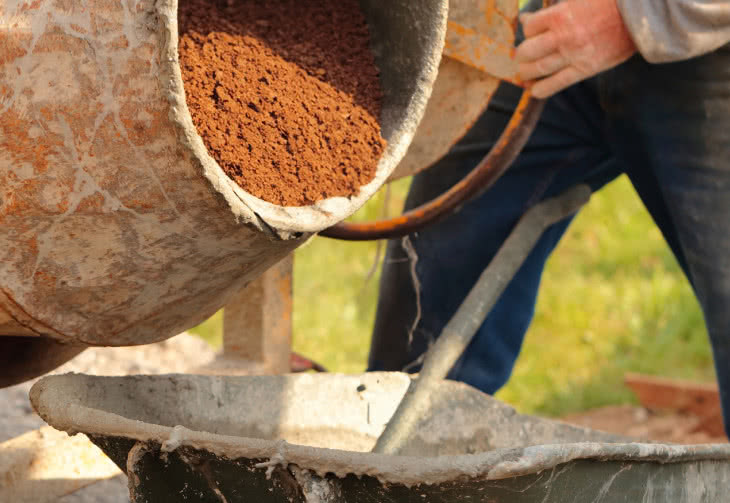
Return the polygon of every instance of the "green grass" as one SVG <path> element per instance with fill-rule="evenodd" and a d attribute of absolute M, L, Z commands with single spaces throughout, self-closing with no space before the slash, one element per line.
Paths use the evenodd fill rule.
<path fill-rule="evenodd" d="M 558 415 L 608 404 L 631 403 L 635 398 L 622 384 L 623 374 L 629 371 L 702 380 L 713 379 L 712 357 L 701 313 L 690 287 L 664 240 L 626 179 L 622 178 L 594 196 L 590 204 L 579 216 L 549 261 L 538 300 L 537 313 L 511 380 L 498 396 L 524 411 Z"/>
<path fill-rule="evenodd" d="M 711 354 L 699 308 L 684 276 L 653 223 L 625 178 L 621 178 L 593 197 L 591 203 L 580 214 L 548 263 L 538 302 L 537 313 L 511 381 L 497 396 L 525 412 L 558 415 L 603 405 L 633 402 L 634 398 L 622 385 L 623 373 L 630 371 L 703 380 L 713 379 Z M 316 238 L 296 252 L 294 288 L 294 349 L 339 372 L 361 372 L 365 367 L 371 327 L 376 303 L 378 273 L 365 281 L 376 257 L 376 243 L 348 243 Z M 214 342 L 220 342 L 220 313 L 193 331 Z M 382 211 L 383 193 L 368 203 L 353 219 L 375 219 Z M 398 212 L 407 189 L 407 180 L 394 185 L 389 206 L 390 214 Z"/>

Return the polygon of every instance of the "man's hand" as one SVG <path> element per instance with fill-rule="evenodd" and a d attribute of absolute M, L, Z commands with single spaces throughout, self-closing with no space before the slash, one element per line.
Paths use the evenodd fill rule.
<path fill-rule="evenodd" d="M 533 95 L 538 98 L 546 98 L 578 82 L 614 67 L 628 59 L 636 52 L 636 46 L 630 37 L 616 4 L 616 0 L 565 0 L 556 5 L 533 13 L 525 13 L 520 16 L 526 39 L 516 49 L 516 59 L 518 63 L 518 73 L 521 79 L 531 86 Z"/>

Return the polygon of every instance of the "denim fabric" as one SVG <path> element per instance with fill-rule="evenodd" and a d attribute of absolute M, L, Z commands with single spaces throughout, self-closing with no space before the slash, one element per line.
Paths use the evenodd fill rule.
<path fill-rule="evenodd" d="M 726 47 L 705 56 L 678 63 L 651 66 L 638 56 L 609 72 L 572 87 L 549 100 L 533 136 L 510 170 L 486 194 L 464 206 L 460 212 L 409 238 L 418 256 L 416 269 L 421 286 L 421 318 L 409 344 L 409 330 L 416 316 L 416 301 L 408 260 L 400 241 L 389 242 L 382 278 L 368 369 L 418 371 L 418 358 L 444 327 L 527 207 L 579 183 L 588 183 L 594 191 L 623 173 L 627 174 L 692 284 L 703 310 L 714 353 L 726 422 L 730 408 L 730 49 Z M 492 394 L 508 380 L 534 312 L 540 279 L 546 260 L 571 222 L 571 218 L 548 229 L 503 294 L 450 376 Z M 439 194 L 467 173 L 487 153 L 511 115 L 520 93 L 518 88 L 503 84 L 485 113 L 459 144 L 433 168 L 415 177 L 405 206 L 412 208 Z"/>

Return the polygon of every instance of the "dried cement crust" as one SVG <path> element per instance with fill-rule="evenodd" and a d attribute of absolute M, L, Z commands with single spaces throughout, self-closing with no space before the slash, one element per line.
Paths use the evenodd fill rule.
<path fill-rule="evenodd" d="M 388 35 L 384 27 L 399 15 L 425 19 L 412 56 L 384 51 L 385 41 L 374 40 L 375 54 L 384 70 L 384 84 L 397 91 L 386 92 L 382 122 L 389 145 L 374 180 L 354 198 L 331 198 L 311 207 L 285 208 L 266 203 L 241 190 L 208 155 L 188 113 L 177 57 L 177 4 L 175 0 L 111 0 L 84 5 L 70 0 L 23 2 L 0 0 L 0 157 L 0 308 L 32 330 L 63 341 L 93 345 L 134 345 L 163 340 L 208 318 L 236 292 L 303 242 L 309 233 L 324 229 L 354 212 L 380 187 L 404 152 L 425 106 L 442 51 L 446 13 L 446 0 L 429 0 L 414 8 L 406 0 L 392 4 L 395 16 L 374 29 L 376 38 Z"/>

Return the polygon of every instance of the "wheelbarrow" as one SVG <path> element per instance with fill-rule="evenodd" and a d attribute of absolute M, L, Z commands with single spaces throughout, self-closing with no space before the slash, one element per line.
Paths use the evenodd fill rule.
<path fill-rule="evenodd" d="M 398 455 L 368 453 L 412 382 L 408 374 L 374 373 L 364 375 L 304 374 L 285 376 L 222 377 L 182 375 L 118 377 L 94 377 L 75 374 L 45 377 L 31 389 L 31 400 L 37 412 L 53 427 L 71 433 L 83 432 L 127 474 L 132 503 L 186 501 L 226 503 L 254 501 L 258 503 L 401 502 L 447 503 L 468 501 L 521 503 L 526 502 L 722 502 L 730 479 L 730 445 L 686 446 L 632 443 L 621 437 L 516 413 L 514 409 L 462 383 L 441 380 L 431 391 L 429 411 L 418 418 L 415 431 Z"/>

